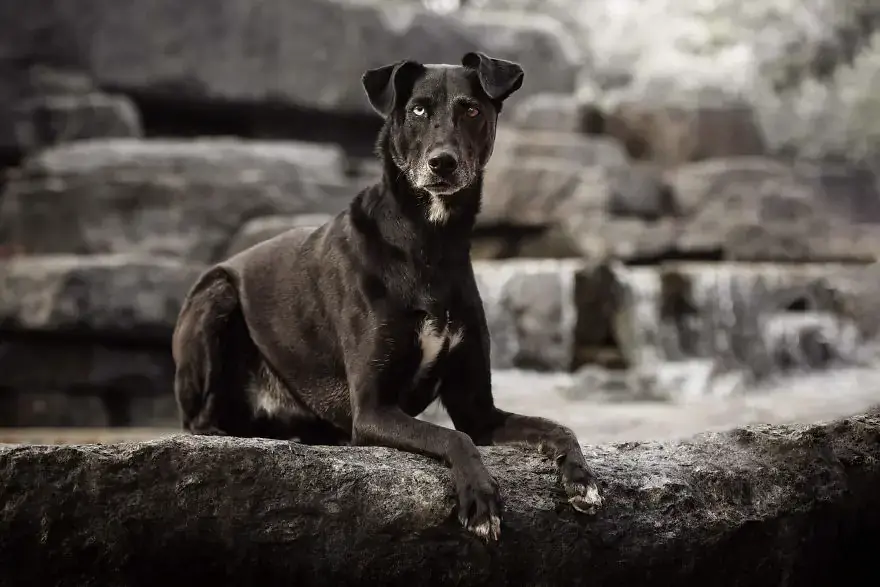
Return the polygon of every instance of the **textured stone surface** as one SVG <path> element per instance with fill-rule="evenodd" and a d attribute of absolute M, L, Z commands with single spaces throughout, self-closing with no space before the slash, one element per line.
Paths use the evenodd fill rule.
<path fill-rule="evenodd" d="M 41 63 L 32 56 L 17 61 L 0 51 L 0 149 L 19 156 L 49 145 L 67 141 L 107 137 L 138 137 L 143 133 L 140 115 L 132 101 L 123 95 L 103 93 L 89 77 L 80 71 L 63 66 L 61 60 L 51 60 L 47 63 Z"/>
<path fill-rule="evenodd" d="M 122 254 L 85 256 L 59 255 L 13 257 L 0 261 L 0 331 L 103 337 L 167 344 L 184 296 L 204 267 L 166 258 L 149 258 Z"/>
<path fill-rule="evenodd" d="M 880 245 L 880 195 L 876 178 L 871 173 L 859 184 L 852 180 L 858 178 L 858 169 L 841 170 L 852 179 L 850 185 L 830 185 L 822 182 L 823 169 L 805 162 L 793 167 L 760 158 L 732 158 L 714 160 L 680 167 L 669 173 L 667 178 L 684 219 L 676 243 L 678 250 L 721 250 L 725 258 L 735 260 L 819 261 L 849 259 L 862 261 L 876 259 Z"/>
<path fill-rule="evenodd" d="M 570 94 L 554 94 L 544 93 L 532 95 L 520 102 L 513 111 L 512 121 L 516 127 L 527 130 L 539 130 L 576 133 L 584 130 L 584 117 L 581 106 L 577 101 L 576 97 Z"/>
<path fill-rule="evenodd" d="M 559 222 L 571 211 L 581 215 L 603 210 L 611 196 L 612 182 L 629 168 L 627 157 L 620 144 L 613 140 L 600 137 L 588 137 L 571 133 L 516 131 L 506 129 L 498 132 L 498 139 L 492 159 L 487 167 L 484 183 L 483 207 L 477 222 L 482 225 L 508 225 L 532 227 L 551 226 Z"/>
<path fill-rule="evenodd" d="M 723 149 L 742 144 L 742 137 L 724 130 L 740 124 L 743 135 L 760 139 L 771 152 L 785 151 L 804 156 L 840 155 L 855 160 L 866 158 L 877 162 L 880 155 L 880 100 L 880 9 L 874 0 L 853 0 L 841 3 L 824 0 L 774 0 L 745 6 L 738 0 L 716 0 L 706 3 L 683 0 L 623 0 L 617 3 L 598 0 L 479 0 L 482 8 L 527 10 L 557 16 L 578 40 L 582 51 L 579 101 L 611 115 L 624 107 L 643 119 L 660 121 L 660 134 L 645 133 L 641 138 L 679 137 L 679 144 L 697 144 L 706 139 Z M 698 117 L 700 112 L 711 111 L 722 125 L 716 137 L 705 134 L 714 124 L 679 125 L 663 113 L 676 110 L 684 114 L 683 119 Z M 673 147 L 669 154 L 684 152 Z"/>
<path fill-rule="evenodd" d="M 561 215 L 558 229 L 573 249 L 592 259 L 610 255 L 622 259 L 657 260 L 670 257 L 709 258 L 737 261 L 822 262 L 844 261 L 863 262 L 876 260 L 880 246 L 880 190 L 876 175 L 864 167 L 803 162 L 791 165 L 768 158 L 752 157 L 719 158 L 678 166 L 663 173 L 651 166 L 634 164 L 617 171 L 600 167 L 581 175 L 581 184 L 571 189 L 565 215 Z"/>
<path fill-rule="evenodd" d="M 48 149 L 29 159 L 7 186 L 0 207 L 0 243 L 21 247 L 26 253 L 140 253 L 170 255 L 207 263 L 225 252 L 227 244 L 239 227 L 250 218 L 274 214 L 334 213 L 345 206 L 354 192 L 333 198 L 321 187 L 339 182 L 343 175 L 343 156 L 338 149 L 328 146 L 300 143 L 251 142 L 222 139 L 186 141 L 151 140 L 147 141 L 114 140 L 77 142 Z"/>
<path fill-rule="evenodd" d="M 80 96 L 61 95 L 32 98 L 17 106 L 13 113 L 17 146 L 27 152 L 61 143 L 96 138 L 123 138 L 138 137 L 143 134 L 140 116 L 134 104 L 127 97 L 110 95 L 95 92 Z"/>
<path fill-rule="evenodd" d="M 388 6 L 381 2 L 337 2 L 330 0 L 272 1 L 256 4 L 243 0 L 225 3 L 220 10 L 212 0 L 193 0 L 182 4 L 173 0 L 154 0 L 146 10 L 139 1 L 85 0 L 74 6 L 54 0 L 34 0 L 25 6 L 3 5 L 0 10 L 0 54 L 22 58 L 33 55 L 78 66 L 93 76 L 98 84 L 175 100 L 281 104 L 335 111 L 371 112 L 359 80 L 364 70 L 406 57 L 427 62 L 458 62 L 465 51 L 479 49 L 496 56 L 522 61 L 530 74 L 522 95 L 540 91 L 572 92 L 575 87 L 577 51 L 559 22 L 549 17 L 515 14 L 486 15 L 475 19 L 437 16 L 415 4 Z"/>
<path fill-rule="evenodd" d="M 827 424 L 793 427 L 760 426 L 673 443 L 632 443 L 585 448 L 606 492 L 606 506 L 597 517 L 581 517 L 565 506 L 552 464 L 524 450 L 494 448 L 482 451 L 488 466 L 499 482 L 506 509 L 501 543 L 488 547 L 459 527 L 452 516 L 454 497 L 447 468 L 426 458 L 382 448 L 325 448 L 270 441 L 182 436 L 138 444 L 0 448 L 0 492 L 7 506 L 0 511 L 0 571 L 5 582 L 49 584 L 86 581 L 130 585 L 170 580 L 198 580 L 220 585 L 292 580 L 301 585 L 406 585 L 426 579 L 463 585 L 706 585 L 826 584 L 845 572 L 871 573 L 880 534 L 880 420 L 876 411 Z"/>

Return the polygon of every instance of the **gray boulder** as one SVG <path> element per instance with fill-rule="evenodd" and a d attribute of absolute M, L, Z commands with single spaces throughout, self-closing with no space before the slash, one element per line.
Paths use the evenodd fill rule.
<path fill-rule="evenodd" d="M 562 237 L 584 257 L 650 260 L 672 257 L 713 258 L 736 261 L 797 262 L 870 262 L 876 260 L 880 246 L 880 183 L 871 171 L 862 167 L 803 161 L 793 165 L 763 157 L 735 157 L 714 159 L 678 166 L 661 174 L 652 167 L 633 165 L 618 172 L 601 167 L 581 176 L 581 184 L 569 190 L 569 202 L 557 226 Z"/>
<path fill-rule="evenodd" d="M 578 100 L 634 132 L 633 141 L 643 155 L 669 160 L 693 160 L 715 155 L 751 155 L 782 151 L 802 156 L 839 155 L 855 160 L 880 160 L 880 102 L 880 9 L 874 0 L 831 2 L 824 0 L 773 0 L 744 10 L 739 0 L 719 0 L 706 4 L 683 0 L 650 0 L 620 3 L 597 0 L 480 0 L 481 10 L 509 9 L 529 10 L 558 17 L 578 41 L 584 56 Z"/>
<path fill-rule="evenodd" d="M 630 168 L 627 156 L 618 142 L 604 137 L 591 137 L 570 133 L 513 130 L 507 128 L 499 130 L 493 158 L 487 166 L 484 182 L 483 207 L 477 222 L 483 226 L 501 225 L 538 228 L 557 225 L 570 213 L 586 215 L 603 211 L 614 190 L 613 184 Z"/>
<path fill-rule="evenodd" d="M 98 138 L 139 137 L 143 132 L 140 115 L 132 101 L 124 95 L 106 93 L 97 88 L 89 77 L 79 71 L 53 66 L 28 63 L 25 67 L 0 55 L 0 130 L 0 149 L 19 156 L 51 145 L 69 141 Z"/>
<path fill-rule="evenodd" d="M 228 1 L 221 10 L 211 0 L 193 0 L 182 4 L 173 0 L 157 0 L 145 11 L 141 3 L 129 0 L 84 0 L 74 7 L 54 0 L 33 0 L 22 6 L 0 6 L 0 55 L 73 64 L 95 78 L 96 83 L 130 92 L 176 100 L 183 96 L 192 101 L 281 104 L 330 111 L 371 112 L 359 80 L 365 69 L 407 58 L 429 62 L 458 62 L 465 51 L 478 49 L 500 57 L 521 61 L 530 75 L 521 95 L 543 91 L 570 92 L 574 90 L 578 52 L 561 24 L 548 16 L 501 13 L 478 18 L 439 16 L 414 3 L 393 5 L 382 2 L 337 2 L 332 0 L 270 1 L 257 5 L 245 0 Z"/>
<path fill-rule="evenodd" d="M 0 333 L 41 333 L 59 336 L 74 335 L 93 338 L 126 339 L 143 343 L 150 342 L 164 344 L 169 341 L 184 296 L 204 267 L 174 259 L 119 254 L 85 256 L 57 255 L 11 257 L 0 261 Z"/>
<path fill-rule="evenodd" d="M 67 446 L 3 446 L 0 450 L 0 491 L 6 505 L 0 511 L 0 581 L 11 584 L 108 583 L 121 586 L 193 580 L 222 586 L 296 580 L 298 585 L 408 585 L 430 579 L 464 586 L 523 585 L 776 585 L 801 586 L 830 583 L 847 573 L 872 574 L 880 541 L 880 442 L 880 414 L 876 412 L 809 426 L 757 426 L 701 436 L 681 442 L 655 442 L 585 447 L 606 496 L 606 505 L 595 518 L 577 514 L 565 503 L 553 465 L 532 452 L 509 448 L 482 449 L 487 465 L 499 482 L 506 509 L 500 544 L 490 546 L 464 531 L 454 518 L 454 496 L 448 468 L 430 459 L 389 449 L 310 447 L 288 442 L 181 436 L 141 443 Z"/>
<path fill-rule="evenodd" d="M 26 161 L 19 172 L 8 183 L 0 205 L 0 242 L 32 254 L 73 253 L 77 254 L 132 253 L 173 256 L 204 263 L 218 259 L 239 227 L 250 218 L 275 214 L 334 213 L 346 206 L 353 194 L 331 196 L 335 185 L 344 178 L 344 156 L 337 147 L 291 142 L 256 142 L 222 139 L 183 141 L 152 140 L 140 141 L 119 139 L 71 143 L 44 150 Z"/>
<path fill-rule="evenodd" d="M 80 96 L 44 96 L 28 100 L 18 105 L 13 112 L 17 147 L 26 152 L 31 152 L 56 144 L 95 138 L 123 138 L 140 137 L 143 133 L 140 116 L 135 106 L 129 98 L 119 95 L 110 95 L 96 92 Z"/>

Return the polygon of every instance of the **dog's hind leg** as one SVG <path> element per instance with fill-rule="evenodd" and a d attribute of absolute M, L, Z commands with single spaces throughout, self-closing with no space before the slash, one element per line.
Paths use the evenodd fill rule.
<path fill-rule="evenodd" d="M 236 347 L 236 336 L 242 336 L 243 332 L 235 332 L 243 323 L 237 290 L 223 269 L 214 269 L 203 274 L 189 292 L 181 309 L 172 339 L 172 352 L 175 363 L 174 391 L 180 411 L 182 427 L 194 434 L 221 435 L 234 433 L 225 428 L 223 420 L 224 404 L 233 398 L 225 397 L 225 390 L 236 383 L 238 367 L 225 360 L 231 347 Z"/>

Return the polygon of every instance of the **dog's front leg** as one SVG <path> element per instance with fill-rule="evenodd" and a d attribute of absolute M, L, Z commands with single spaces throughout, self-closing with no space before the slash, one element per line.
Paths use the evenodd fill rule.
<path fill-rule="evenodd" d="M 451 469 L 458 500 L 458 518 L 467 529 L 487 541 L 495 541 L 499 538 L 501 521 L 501 505 L 496 481 L 487 470 L 475 445 L 469 436 L 461 432 L 416 419 L 403 412 L 397 404 L 398 393 L 403 381 L 411 380 L 393 367 L 400 364 L 386 358 L 381 361 L 370 361 L 351 378 L 352 402 L 352 445 L 384 446 L 443 460 Z"/>
<path fill-rule="evenodd" d="M 454 363 L 449 370 L 440 392 L 441 399 L 456 429 L 467 433 L 477 445 L 521 445 L 536 449 L 557 463 L 563 485 L 570 503 L 576 510 L 592 514 L 603 502 L 597 486 L 595 474 L 587 463 L 575 434 L 568 428 L 549 419 L 515 414 L 498 409 L 494 404 L 488 354 L 488 342 L 472 341 L 456 351 Z"/>

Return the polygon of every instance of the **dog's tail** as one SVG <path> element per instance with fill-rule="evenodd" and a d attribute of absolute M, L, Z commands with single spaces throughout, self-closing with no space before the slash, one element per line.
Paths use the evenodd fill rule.
<path fill-rule="evenodd" d="M 241 310 L 237 290 L 226 271 L 220 267 L 210 269 L 199 278 L 186 297 L 177 320 L 172 339 L 172 353 L 175 364 L 174 392 L 179 408 L 183 429 L 195 434 L 222 434 L 221 407 L 223 388 L 232 383 L 223 371 L 227 368 L 223 350 L 230 342 L 230 330 L 236 315 L 241 316 Z"/>

